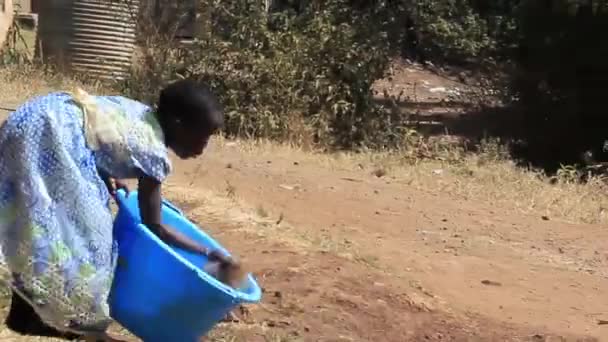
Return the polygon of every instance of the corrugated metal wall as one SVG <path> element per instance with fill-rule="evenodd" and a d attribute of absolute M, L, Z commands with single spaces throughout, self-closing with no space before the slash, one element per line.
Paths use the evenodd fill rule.
<path fill-rule="evenodd" d="M 39 4 L 39 36 L 42 56 L 45 61 L 55 64 L 61 69 L 78 72 L 95 79 L 123 79 L 128 75 L 131 64 L 135 44 L 136 30 L 136 20 L 139 9 L 139 0 L 45 0 Z"/>

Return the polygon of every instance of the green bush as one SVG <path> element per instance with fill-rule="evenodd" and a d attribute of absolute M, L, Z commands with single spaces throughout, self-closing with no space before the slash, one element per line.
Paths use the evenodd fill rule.
<path fill-rule="evenodd" d="M 277 1 L 269 12 L 264 1 L 254 0 L 235 1 L 200 0 L 198 26 L 200 30 L 197 41 L 189 47 L 175 48 L 169 36 L 161 36 L 155 31 L 156 39 L 145 39 L 143 58 L 125 88 L 135 97 L 151 99 L 160 85 L 178 77 L 194 77 L 208 82 L 220 97 L 227 113 L 226 133 L 233 136 L 269 138 L 339 148 L 388 148 L 401 145 L 406 136 L 403 123 L 407 114 L 395 108 L 381 108 L 374 99 L 372 86 L 375 81 L 384 77 L 392 58 L 399 53 L 407 35 L 407 21 L 414 23 L 421 39 L 419 48 L 437 59 L 463 59 L 496 49 L 496 41 L 490 35 L 490 25 L 467 0 L 411 0 L 359 2 L 352 0 L 303 1 Z M 486 10 L 487 17 L 494 15 L 496 11 Z M 162 32 L 172 31 L 164 26 Z"/>
<path fill-rule="evenodd" d="M 419 0 L 414 2 L 414 9 L 412 14 L 415 19 L 418 31 L 422 39 L 422 48 L 427 50 L 430 55 L 454 60 L 479 55 L 485 52 L 496 48 L 496 41 L 490 37 L 489 32 L 488 22 L 481 17 L 470 4 L 468 0 Z"/>
<path fill-rule="evenodd" d="M 372 84 L 384 76 L 391 60 L 409 43 L 431 60 L 443 64 L 468 62 L 474 69 L 488 61 L 497 61 L 514 66 L 508 74 L 512 93 L 506 94 L 526 106 L 527 143 L 542 142 L 537 152 L 558 160 L 566 150 L 572 155 L 589 146 L 602 146 L 604 119 L 601 109 L 608 72 L 607 9 L 607 0 L 588 1 L 558 0 L 377 0 L 275 1 L 270 12 L 265 7 L 265 1 L 247 0 L 237 1 L 199 0 L 198 38 L 192 45 L 177 47 L 170 34 L 145 36 L 141 60 L 125 88 L 135 98 L 152 99 L 160 85 L 179 77 L 194 77 L 208 82 L 220 97 L 227 113 L 226 134 L 243 137 L 261 137 L 338 148 L 389 148 L 403 145 L 408 136 L 404 121 L 408 114 L 394 108 L 382 108 L 374 100 Z M 548 129 L 560 133 L 548 138 L 543 138 Z M 585 14 L 580 10 L 590 3 L 590 12 Z M 567 134 L 573 138 L 566 140 L 556 138 Z"/>
<path fill-rule="evenodd" d="M 194 77 L 209 83 L 220 97 L 227 113 L 226 132 L 235 136 L 272 138 L 342 148 L 373 147 L 387 147 L 399 144 L 401 115 L 377 106 L 373 100 L 372 85 L 375 80 L 382 78 L 389 65 L 391 54 L 387 33 L 373 23 L 373 11 L 361 12 L 354 15 L 348 9 L 346 0 L 328 0 L 321 6 L 313 3 L 302 7 L 299 15 L 289 11 L 281 11 L 268 14 L 261 1 L 226 2 L 206 0 L 200 2 L 199 13 L 205 13 L 198 24 L 203 28 L 196 42 L 178 52 L 160 52 L 148 47 L 150 65 L 135 73 L 128 87 L 134 96 L 146 98 L 154 86 L 177 77 Z"/>

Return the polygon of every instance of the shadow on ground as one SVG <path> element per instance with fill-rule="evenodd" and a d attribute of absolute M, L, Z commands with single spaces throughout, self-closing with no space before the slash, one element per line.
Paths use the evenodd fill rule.
<path fill-rule="evenodd" d="M 588 115 L 583 120 L 582 116 L 572 115 L 566 108 L 556 108 L 533 111 L 520 105 L 514 105 L 502 107 L 480 107 L 462 102 L 440 102 L 416 103 L 404 101 L 396 104 L 406 112 L 415 112 L 408 117 L 409 124 L 420 133 L 428 137 L 447 134 L 462 137 L 470 148 L 485 139 L 497 139 L 508 145 L 512 157 L 523 166 L 530 166 L 542 169 L 549 173 L 554 173 L 563 165 L 583 165 L 585 161 L 584 154 L 588 151 L 592 152 L 594 160 L 598 162 L 608 160 L 608 154 L 603 150 L 604 142 L 607 138 L 608 116 Z M 389 105 L 384 101 L 379 99 L 380 104 Z"/>

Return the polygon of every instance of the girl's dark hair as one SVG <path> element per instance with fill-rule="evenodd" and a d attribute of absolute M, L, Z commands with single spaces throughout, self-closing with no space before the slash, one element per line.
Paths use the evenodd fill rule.
<path fill-rule="evenodd" d="M 217 99 L 207 86 L 191 79 L 183 79 L 170 84 L 161 91 L 158 104 L 158 114 L 161 121 L 173 120 L 177 119 L 187 126 L 197 127 L 201 127 L 212 132 L 222 128 L 224 123 L 224 118 L 222 109 Z"/>

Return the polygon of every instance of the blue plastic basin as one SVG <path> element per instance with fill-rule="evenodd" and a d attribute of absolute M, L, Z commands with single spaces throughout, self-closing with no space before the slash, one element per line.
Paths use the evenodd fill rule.
<path fill-rule="evenodd" d="M 118 243 L 119 259 L 110 296 L 111 316 L 132 333 L 146 342 L 168 341 L 183 342 L 195 342 L 205 335 L 232 309 L 239 304 L 260 302 L 261 297 L 261 289 L 250 274 L 246 286 L 240 290 L 235 290 L 225 285 L 203 271 L 202 267 L 207 261 L 205 257 L 169 247 L 141 223 L 136 192 L 131 192 L 127 198 L 122 190 L 118 192 L 117 199 L 119 210 L 114 225 L 114 236 Z M 162 221 L 205 246 L 226 251 L 222 246 L 182 215 L 181 211 L 169 202 L 163 201 Z"/>

